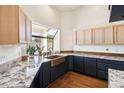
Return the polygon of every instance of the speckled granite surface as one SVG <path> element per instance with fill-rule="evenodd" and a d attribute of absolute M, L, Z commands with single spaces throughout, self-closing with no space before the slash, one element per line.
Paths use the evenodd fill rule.
<path fill-rule="evenodd" d="M 18 64 L 7 71 L 3 73 L 0 73 L 0 88 L 27 88 L 31 86 L 29 85 L 33 82 L 32 81 L 34 78 L 42 63 L 48 61 L 47 58 L 45 61 L 45 59 L 41 61 L 40 61 L 37 63 L 33 62 L 35 63 L 21 62 L 18 63 Z"/>
<path fill-rule="evenodd" d="M 45 59 L 42 60 L 37 63 L 30 63 L 30 64 L 27 62 L 19 62 L 18 64 L 7 71 L 3 73 L 0 73 L 0 88 L 10 88 L 8 87 L 15 88 L 26 88 L 31 86 L 29 85 L 33 82 L 32 81 L 34 78 L 39 68 L 43 62 L 49 61 L 51 60 Z M 121 73 L 118 71 L 113 70 L 109 70 L 110 75 L 108 76 L 110 77 L 109 82 L 109 87 L 123 87 L 122 85 L 124 85 L 124 81 L 123 83 L 124 79 L 123 81 L 124 72 L 121 72 Z M 106 56 L 96 55 L 81 53 L 60 53 L 62 54 L 58 54 L 63 56 L 72 55 L 83 56 L 87 57 L 91 57 L 105 59 L 115 60 L 119 60 L 123 62 L 124 61 L 124 57 L 120 57 Z M 114 81 L 118 81 L 118 80 L 122 82 L 120 83 L 118 83 Z M 121 75 L 121 80 L 120 78 Z M 121 83 L 121 86 L 120 85 Z"/>
<path fill-rule="evenodd" d="M 124 61 L 124 57 L 111 56 L 103 55 L 97 55 L 93 54 L 79 53 L 61 53 L 60 55 L 66 56 L 69 55 L 81 56 L 88 57 L 98 58 L 102 59 L 115 60 L 120 61 Z"/>
<path fill-rule="evenodd" d="M 124 88 L 124 71 L 112 69 L 109 69 L 108 72 L 109 73 L 108 86 L 110 88 Z"/>

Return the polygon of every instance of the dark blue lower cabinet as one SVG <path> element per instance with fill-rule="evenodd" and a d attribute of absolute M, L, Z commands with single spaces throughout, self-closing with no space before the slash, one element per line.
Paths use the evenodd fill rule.
<path fill-rule="evenodd" d="M 73 71 L 73 57 L 74 56 L 70 55 L 66 57 L 65 61 L 66 67 L 66 71 L 68 72 L 69 71 Z"/>
<path fill-rule="evenodd" d="M 52 82 L 57 79 L 59 75 L 58 74 L 59 66 L 57 65 L 52 67 L 51 68 L 51 82 Z"/>
<path fill-rule="evenodd" d="M 95 58 L 91 58 L 85 57 L 84 60 L 84 68 L 85 74 L 92 75 L 92 76 L 96 76 L 97 68 L 97 62 Z"/>
<path fill-rule="evenodd" d="M 58 75 L 60 76 L 66 73 L 65 66 L 65 62 L 64 62 L 58 65 Z"/>
<path fill-rule="evenodd" d="M 97 76 L 98 78 L 108 80 L 108 72 L 107 71 L 97 70 Z"/>
<path fill-rule="evenodd" d="M 32 82 L 30 86 L 32 88 L 41 88 L 41 87 L 43 88 L 48 87 L 49 84 L 54 81 L 62 75 L 69 71 L 73 71 L 78 72 L 83 74 L 84 73 L 88 75 L 95 76 L 101 79 L 108 80 L 108 70 L 109 68 L 121 70 L 124 70 L 124 62 L 111 60 L 99 59 L 87 57 L 78 56 L 74 56 L 70 55 L 65 58 L 65 62 L 62 63 L 58 65 L 51 67 L 51 63 L 50 61 L 48 62 L 42 63 L 41 67 L 40 68 L 35 76 L 35 77 Z"/>
<path fill-rule="evenodd" d="M 66 66 L 65 62 L 61 63 L 61 64 L 51 67 L 51 82 L 55 81 L 57 78 L 66 73 Z"/>
<path fill-rule="evenodd" d="M 77 72 L 84 73 L 84 57 L 80 56 L 74 56 L 74 62 L 73 63 L 74 67 L 74 71 Z"/>
<path fill-rule="evenodd" d="M 120 70 L 124 70 L 124 62 L 123 62 L 112 60 L 98 59 L 98 64 L 97 62 L 98 66 L 98 69 L 105 70 L 103 71 L 108 71 L 109 68 L 114 69 Z M 112 64 L 112 62 L 113 62 L 113 63 Z"/>
<path fill-rule="evenodd" d="M 43 66 L 42 79 L 42 87 L 44 88 L 46 87 L 50 84 L 51 80 L 50 82 L 51 70 L 50 72 L 51 68 L 50 70 L 51 62 L 47 62 L 42 64 Z"/>
<path fill-rule="evenodd" d="M 121 61 L 112 60 L 102 59 L 98 59 L 97 62 L 97 74 L 98 78 L 100 78 L 108 80 L 108 69 L 113 69 L 120 70 L 124 70 L 124 63 Z"/>

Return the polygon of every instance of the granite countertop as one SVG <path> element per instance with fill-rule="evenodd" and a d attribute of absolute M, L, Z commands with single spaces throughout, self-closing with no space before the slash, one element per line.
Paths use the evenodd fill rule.
<path fill-rule="evenodd" d="M 97 55 L 93 54 L 81 53 L 61 53 L 58 55 L 68 56 L 66 55 L 71 55 L 80 56 L 89 57 L 102 59 L 115 60 L 120 61 L 124 61 L 124 57 L 115 56 L 103 55 Z"/>
<path fill-rule="evenodd" d="M 0 88 L 26 88 L 30 87 L 31 84 L 34 78 L 42 63 L 45 62 L 49 61 L 48 59 L 44 59 L 36 63 L 35 62 L 31 63 L 26 62 L 28 61 L 23 62 L 19 62 L 16 66 L 13 67 L 9 70 L 3 73 L 0 73 Z"/>
<path fill-rule="evenodd" d="M 24 62 L 18 62 L 17 65 L 16 65 L 10 69 L 3 73 L 0 73 L 0 88 L 4 88 L 2 87 L 7 88 L 26 88 L 30 87 L 30 85 L 40 67 L 42 63 L 47 62 L 52 60 L 49 59 L 43 59 L 41 60 L 36 63 L 34 62 L 30 63 L 26 61 Z M 95 55 L 91 54 L 79 53 L 59 53 L 61 54 L 57 54 L 60 55 L 64 56 L 73 55 L 81 56 L 90 57 L 97 58 L 106 59 L 115 60 L 124 61 L 124 57 L 119 57 L 109 56 Z"/>
<path fill-rule="evenodd" d="M 109 69 L 108 72 L 109 73 L 108 76 L 109 77 L 108 82 L 108 87 L 111 88 L 124 88 L 124 71 L 112 69 Z"/>

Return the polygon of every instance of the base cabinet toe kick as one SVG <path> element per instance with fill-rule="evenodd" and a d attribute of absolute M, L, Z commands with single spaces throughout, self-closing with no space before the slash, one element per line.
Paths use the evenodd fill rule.
<path fill-rule="evenodd" d="M 111 68 L 111 69 L 124 70 L 124 63 L 123 61 L 113 60 L 104 59 L 88 57 L 80 56 L 68 55 L 70 56 L 66 56 L 64 62 L 61 63 L 57 65 L 53 66 L 51 66 L 51 61 L 50 61 L 43 63 L 42 64 L 35 77 L 32 82 L 30 86 L 30 88 L 47 88 L 49 85 L 51 83 L 61 76 L 68 72 L 72 71 L 82 74 L 84 74 L 95 77 L 99 79 L 108 80 L 108 69 Z"/>

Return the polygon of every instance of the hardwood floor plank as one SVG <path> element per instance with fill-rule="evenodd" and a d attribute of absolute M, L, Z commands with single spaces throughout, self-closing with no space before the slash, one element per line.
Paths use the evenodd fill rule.
<path fill-rule="evenodd" d="M 59 78 L 53 82 L 47 87 L 52 88 L 107 88 L 107 81 L 102 80 L 92 77 L 85 75 L 80 74 L 73 72 L 69 72 Z"/>

